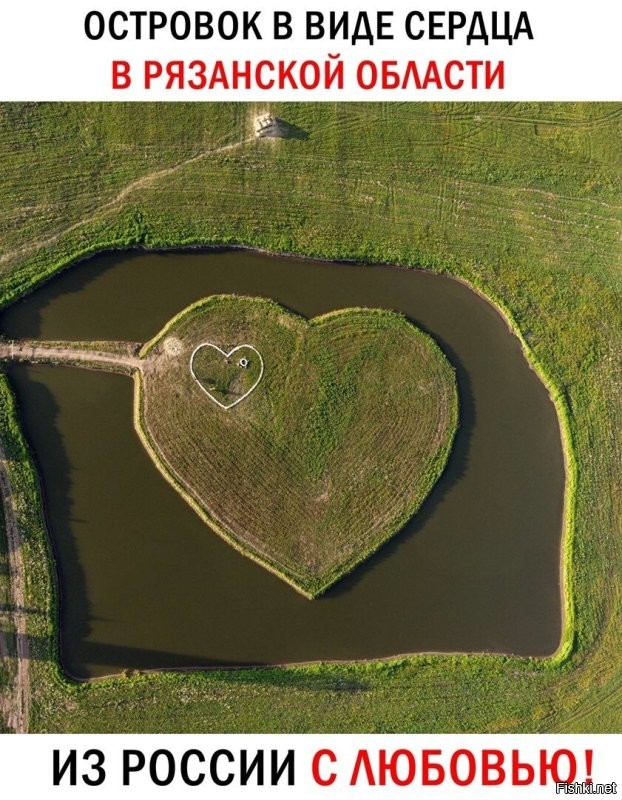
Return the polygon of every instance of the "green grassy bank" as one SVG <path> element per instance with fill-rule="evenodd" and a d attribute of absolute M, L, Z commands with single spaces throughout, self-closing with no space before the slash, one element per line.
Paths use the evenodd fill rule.
<path fill-rule="evenodd" d="M 53 634 L 55 598 L 36 482 L 5 383 L 0 398 L 1 427 L 25 538 L 32 685 L 32 730 L 343 731 L 614 731 L 622 723 L 620 493 L 620 352 L 622 343 L 620 150 L 622 107 L 608 104 L 393 105 L 307 104 L 272 107 L 272 111 L 307 133 L 308 137 L 279 142 L 252 142 L 218 153 L 215 148 L 246 139 L 254 109 L 247 105 L 6 105 L 0 106 L 0 289 L 5 304 L 80 256 L 107 247 L 234 243 L 327 258 L 385 261 L 449 272 L 471 283 L 506 310 L 521 333 L 529 353 L 556 392 L 567 442 L 572 442 L 569 530 L 563 547 L 572 593 L 562 657 L 548 661 L 484 656 L 424 656 L 379 664 L 125 677 L 89 685 L 70 685 L 59 673 Z"/>

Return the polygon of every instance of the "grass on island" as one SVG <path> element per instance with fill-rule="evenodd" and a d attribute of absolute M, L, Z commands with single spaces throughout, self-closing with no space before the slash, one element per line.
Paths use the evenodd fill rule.
<path fill-rule="evenodd" d="M 353 308 L 307 321 L 266 300 L 217 295 L 183 312 L 143 349 L 145 361 L 138 390 L 136 419 L 143 441 L 163 473 L 207 521 L 232 544 L 279 575 L 308 597 L 316 596 L 374 552 L 415 513 L 444 469 L 457 423 L 457 394 L 454 371 L 434 341 L 397 313 Z M 226 410 L 210 399 L 194 378 L 200 374 L 212 396 L 228 405 L 257 385 L 244 401 Z M 241 343 L 252 344 L 256 351 L 246 348 L 247 366 L 239 366 L 238 355 L 227 360 L 225 354 Z M 229 396 L 233 383 L 242 380 L 241 391 Z M 214 380 L 226 388 L 213 388 Z"/>
<path fill-rule="evenodd" d="M 59 672 L 56 650 L 57 599 L 36 479 L 6 380 L 0 385 L 0 428 L 10 467 L 25 544 L 31 652 L 32 731 L 70 731 L 473 731 L 614 732 L 622 726 L 622 596 L 621 490 L 620 485 L 622 399 L 619 354 L 622 349 L 622 279 L 621 104 L 586 103 L 509 103 L 273 104 L 269 109 L 243 104 L 118 104 L 0 104 L 0 291 L 4 305 L 79 257 L 108 247 L 158 247 L 235 243 L 323 258 L 391 262 L 449 272 L 467 281 L 502 307 L 523 338 L 529 356 L 552 388 L 564 427 L 569 471 L 563 552 L 565 603 L 564 641 L 557 658 L 534 659 L 481 655 L 425 655 L 383 663 L 135 676 L 88 685 L 71 685 Z M 251 141 L 223 152 L 218 147 L 247 140 L 255 113 L 268 110 L 309 135 L 277 142 Z"/>
<path fill-rule="evenodd" d="M 226 409 L 232 408 L 243 400 L 256 388 L 263 374 L 263 361 L 260 354 L 251 346 L 239 345 L 225 352 L 213 344 L 198 344 L 192 356 L 191 367 L 195 379 L 206 395 Z"/>

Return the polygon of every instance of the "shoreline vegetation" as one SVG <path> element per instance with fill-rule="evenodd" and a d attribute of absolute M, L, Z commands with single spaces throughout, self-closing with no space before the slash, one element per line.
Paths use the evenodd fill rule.
<path fill-rule="evenodd" d="M 225 295 L 206 298 L 181 311 L 146 343 L 26 340 L 18 342 L 0 339 L 0 361 L 44 364 L 110 371 L 131 376 L 134 386 L 134 428 L 146 451 L 162 476 L 186 501 L 213 532 L 217 533 L 239 552 L 275 574 L 308 599 L 312 600 L 332 585 L 331 581 L 314 593 L 306 591 L 268 561 L 258 557 L 219 525 L 194 498 L 163 460 L 144 420 L 144 396 L 142 388 L 144 362 L 185 317 L 222 300 L 248 300 L 271 306 L 294 318 L 298 316 L 269 301 Z M 564 458 L 565 484 L 560 560 L 561 564 L 562 634 L 558 649 L 549 657 L 524 659 L 540 662 L 549 667 L 562 666 L 572 654 L 574 609 L 571 590 L 570 557 L 572 553 L 572 526 L 576 469 L 568 424 L 568 412 L 562 395 L 553 385 L 541 366 L 532 356 L 519 328 L 502 304 L 496 304 L 477 287 L 460 278 L 450 276 L 475 292 L 501 317 L 508 328 L 519 340 L 527 362 L 543 383 L 556 410 Z M 456 651 L 452 653 L 444 652 L 407 653 L 372 659 L 335 660 L 328 662 L 332 665 L 388 664 L 405 659 L 409 660 L 436 655 L 440 657 L 476 657 L 483 654 Z M 311 661 L 250 667 L 254 670 L 317 666 L 324 662 Z M 383 542 L 366 552 L 334 580 L 339 580 L 370 556 Z M 119 674 L 90 679 L 78 679 L 66 673 L 72 681 L 88 684 L 123 677 Z M 448 457 L 458 422 L 456 416 L 448 447 L 443 450 L 440 474 Z M 311 322 L 318 323 L 327 318 L 360 311 L 360 309 L 349 309 L 314 318 Z M 215 672 L 220 668 L 179 668 L 173 672 Z M 163 667 L 138 671 L 143 675 L 171 672 Z M 372 313 L 400 319 L 400 315 L 370 309 Z M 491 654 L 492 658 L 514 658 L 511 653 Z M 240 667 L 224 667 L 224 672 L 239 671 Z M 380 267 L 403 269 L 397 265 L 373 265 Z M 406 514 L 406 520 L 416 513 L 416 509 Z M 45 517 L 42 504 L 40 513 Z M 280 257 L 284 254 L 267 254 Z M 19 426 L 17 415 L 14 423 Z"/>
<path fill-rule="evenodd" d="M 622 677 L 619 662 L 619 542 L 614 534 L 621 497 L 613 490 L 619 457 L 615 423 L 619 413 L 619 386 L 613 368 L 620 341 L 619 276 L 619 163 L 609 148 L 618 140 L 622 109 L 614 104 L 528 104 L 510 107 L 478 107 L 478 117 L 489 115 L 489 126 L 475 135 L 477 143 L 495 136 L 496 175 L 477 174 L 459 140 L 442 168 L 426 157 L 426 170 L 446 188 L 458 186 L 452 165 L 455 154 L 472 175 L 461 191 L 481 190 L 482 197 L 515 204 L 515 221 L 503 230 L 499 207 L 470 241 L 442 214 L 452 199 L 445 191 L 440 198 L 441 217 L 406 237 L 395 216 L 385 225 L 375 213 L 364 217 L 379 245 L 338 232 L 328 220 L 320 239 L 307 238 L 294 220 L 284 234 L 278 218 L 268 222 L 252 194 L 248 203 L 256 211 L 255 234 L 245 229 L 243 217 L 212 229 L 199 219 L 175 230 L 175 209 L 156 214 L 147 190 L 108 221 L 85 221 L 88 237 L 74 230 L 45 251 L 4 263 L 1 285 L 4 306 L 67 265 L 102 249 L 242 243 L 250 247 L 327 259 L 412 264 L 453 275 L 477 290 L 503 315 L 550 392 L 558 413 L 566 462 L 563 554 L 564 633 L 560 648 L 551 659 L 459 654 L 424 654 L 377 662 L 187 673 L 133 674 L 85 685 L 68 682 L 60 669 L 56 633 L 57 599 L 35 468 L 17 422 L 17 413 L 6 377 L 0 381 L 0 425 L 20 528 L 27 578 L 27 604 L 38 611 L 29 616 L 32 731 L 444 731 L 546 731 L 603 732 L 617 730 L 622 719 Z M 268 160 L 307 176 L 305 153 L 283 155 L 284 147 L 259 153 L 255 143 L 244 146 L 249 152 L 202 162 L 204 171 L 229 174 L 236 199 L 235 165 Z M 405 107 L 388 110 L 390 124 L 406 125 L 409 144 L 425 157 L 423 143 L 412 144 L 422 124 L 451 120 L 466 127 L 474 112 L 469 106 L 413 110 L 414 127 Z M 333 143 L 342 121 L 340 110 L 309 106 L 282 106 L 280 115 L 326 133 Z M 299 207 L 324 211 L 320 198 L 311 190 Z M 354 107 L 352 115 L 367 122 L 381 107 Z M 353 208 L 354 193 L 337 214 L 341 227 Z M 390 162 L 377 155 L 376 174 L 389 176 Z M 467 204 L 451 206 L 458 219 L 474 214 Z M 239 121 L 249 112 L 243 105 L 223 112 Z M 592 148 L 589 154 L 569 146 L 588 136 Z M 435 149 L 437 128 L 425 132 L 426 146 Z M 395 190 L 408 188 L 408 177 L 393 176 Z M 540 166 L 545 156 L 561 168 L 549 172 Z M 343 156 L 355 171 L 355 144 Z M 29 112 L 18 104 L 8 110 L 27 119 Z M 516 142 L 521 141 L 522 160 L 514 159 Z M 403 146 L 396 139 L 387 149 L 395 153 Z M 320 126 L 331 119 L 337 132 Z M 223 140 L 214 129 L 206 136 Z M 96 115 L 115 114 L 100 107 Z M 124 106 L 124 114 L 140 113 Z"/>

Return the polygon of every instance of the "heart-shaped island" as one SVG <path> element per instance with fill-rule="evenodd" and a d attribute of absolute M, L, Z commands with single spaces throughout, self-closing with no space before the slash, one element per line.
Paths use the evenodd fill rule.
<path fill-rule="evenodd" d="M 457 423 L 457 394 L 454 371 L 435 342 L 400 315 L 385 310 L 347 309 L 307 321 L 268 300 L 231 296 L 213 296 L 184 310 L 141 350 L 136 387 L 136 424 L 143 441 L 161 470 L 206 522 L 238 549 L 270 569 L 308 597 L 317 596 L 393 536 L 418 509 L 445 467 Z"/>
<path fill-rule="evenodd" d="M 223 295 L 207 298 L 182 311 L 149 343 L 0 341 L 0 360 L 40 361 L 122 371 L 135 378 L 135 428 L 161 472 L 213 529 L 240 551 L 267 567 L 308 597 L 317 596 L 370 555 L 399 530 L 418 509 L 445 467 L 457 425 L 458 401 L 454 370 L 434 341 L 399 314 L 379 309 L 345 309 L 308 321 L 265 299 Z"/>

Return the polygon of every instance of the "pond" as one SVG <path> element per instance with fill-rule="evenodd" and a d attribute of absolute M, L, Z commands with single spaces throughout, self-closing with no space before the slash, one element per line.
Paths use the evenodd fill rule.
<path fill-rule="evenodd" d="M 561 637 L 560 546 L 563 510 L 564 466 L 558 419 L 548 392 L 525 358 L 519 342 L 497 311 L 468 287 L 454 279 L 417 270 L 310 262 L 239 251 L 198 251 L 106 253 L 74 266 L 2 313 L 0 327 L 4 335 L 19 338 L 146 341 L 187 304 L 214 293 L 232 293 L 268 297 L 307 317 L 354 305 L 398 310 L 435 338 L 457 370 L 460 399 L 460 426 L 446 471 L 414 519 L 380 551 L 319 599 L 308 601 L 262 567 L 242 556 L 206 527 L 156 470 L 132 426 L 132 381 L 125 376 L 63 367 L 15 366 L 8 371 L 19 402 L 22 423 L 40 473 L 47 519 L 56 559 L 60 593 L 60 649 L 62 665 L 71 677 L 88 678 L 137 669 L 262 665 L 323 660 L 367 659 L 420 652 L 495 652 L 543 656 L 555 651 Z"/>

